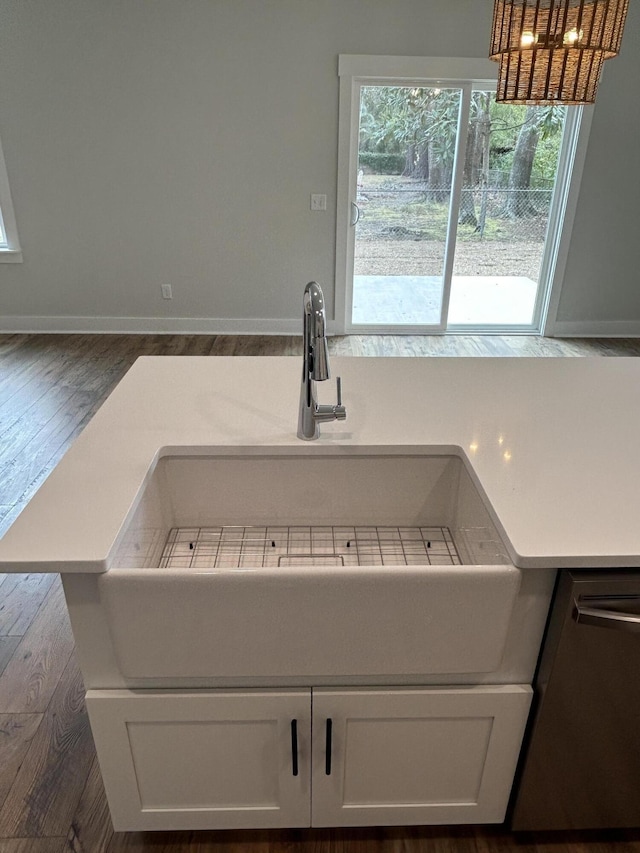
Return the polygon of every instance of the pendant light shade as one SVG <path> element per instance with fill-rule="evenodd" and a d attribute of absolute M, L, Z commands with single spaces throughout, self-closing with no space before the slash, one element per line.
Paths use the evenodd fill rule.
<path fill-rule="evenodd" d="M 616 55 L 619 51 L 629 0 L 495 0 L 491 41 L 490 58 L 500 63 L 496 101 L 529 104 L 551 103 L 580 104 L 594 103 L 603 61 Z"/>

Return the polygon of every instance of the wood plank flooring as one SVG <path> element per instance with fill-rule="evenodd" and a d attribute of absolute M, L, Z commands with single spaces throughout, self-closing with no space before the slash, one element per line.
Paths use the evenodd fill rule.
<path fill-rule="evenodd" d="M 640 830 L 599 833 L 512 834 L 502 827 L 428 827 L 235 832 L 113 833 L 83 700 L 83 689 L 59 578 L 54 576 L 0 575 L 0 853 L 233 853 L 490 853 L 640 853 Z M 133 362 L 139 355 L 301 355 L 301 337 L 129 335 L 15 335 L 0 335 L 0 536 L 14 519 Z M 524 336 L 349 336 L 330 339 L 330 353 L 351 356 L 492 356 L 521 357 L 640 356 L 640 340 L 561 340 Z"/>

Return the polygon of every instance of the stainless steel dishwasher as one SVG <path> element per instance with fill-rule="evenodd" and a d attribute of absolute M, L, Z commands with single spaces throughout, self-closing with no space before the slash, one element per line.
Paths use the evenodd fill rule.
<path fill-rule="evenodd" d="M 513 830 L 546 830 L 640 826 L 640 571 L 561 572 L 536 681 L 536 704 L 513 803 L 511 826 Z"/>

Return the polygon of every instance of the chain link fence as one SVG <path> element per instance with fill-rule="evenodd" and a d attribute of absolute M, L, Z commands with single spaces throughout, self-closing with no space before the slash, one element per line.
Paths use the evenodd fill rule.
<path fill-rule="evenodd" d="M 449 218 L 450 186 L 435 186 L 413 179 L 391 176 L 365 175 L 359 180 L 357 198 L 359 213 L 356 235 L 356 274 L 368 275 L 437 274 L 441 272 Z M 509 187 L 503 173 L 490 174 L 487 187 L 462 188 L 458 216 L 455 267 L 459 275 L 523 275 L 537 281 L 546 232 L 553 190 L 551 186 L 520 189 Z"/>

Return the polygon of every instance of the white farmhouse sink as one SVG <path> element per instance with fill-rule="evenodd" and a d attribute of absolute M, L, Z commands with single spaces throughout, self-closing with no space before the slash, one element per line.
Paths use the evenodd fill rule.
<path fill-rule="evenodd" d="M 160 456 L 123 530 L 108 572 L 98 577 L 98 587 L 119 668 L 127 679 L 343 676 L 377 676 L 488 672 L 500 665 L 521 574 L 509 561 L 485 500 L 461 456 L 357 448 L 332 452 L 234 455 L 194 450 Z M 341 547 L 350 548 L 362 526 L 390 536 L 421 536 L 424 559 L 410 550 L 409 564 L 392 550 L 379 557 L 333 557 L 335 540 L 321 559 L 299 548 L 285 558 L 263 559 L 281 541 L 272 533 L 311 527 L 316 530 L 341 529 Z M 253 560 L 251 549 L 233 565 L 202 560 L 201 541 L 219 536 L 221 527 L 252 527 L 251 537 L 262 537 L 266 544 Z M 442 557 L 430 538 L 432 528 L 445 529 L 456 550 Z M 165 546 L 171 530 L 184 546 L 178 560 L 167 560 Z"/>

